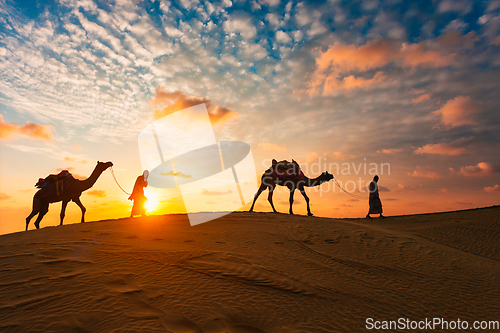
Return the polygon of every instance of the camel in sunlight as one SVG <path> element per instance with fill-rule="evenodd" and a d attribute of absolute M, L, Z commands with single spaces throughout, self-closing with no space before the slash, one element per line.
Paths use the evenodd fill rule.
<path fill-rule="evenodd" d="M 91 175 L 86 180 L 79 180 L 75 179 L 59 196 L 56 192 L 45 195 L 42 193 L 43 189 L 41 189 L 35 193 L 33 200 L 33 206 L 32 211 L 26 219 L 26 231 L 31 219 L 38 214 L 38 216 L 34 224 L 38 230 L 40 222 L 44 216 L 48 211 L 50 202 L 51 203 L 62 201 L 62 206 L 60 216 L 60 224 L 62 226 L 67 204 L 71 201 L 75 202 L 80 208 L 82 212 L 81 223 L 85 222 L 84 217 L 86 209 L 80 201 L 80 197 L 83 191 L 90 189 L 95 183 L 101 174 L 109 167 L 113 166 L 113 162 L 100 162 L 98 161 L 96 166 Z"/>
<path fill-rule="evenodd" d="M 323 172 L 319 177 L 312 179 L 305 176 L 300 169 L 299 164 L 292 159 L 292 162 L 282 161 L 278 162 L 273 159 L 273 166 L 264 172 L 261 178 L 261 185 L 255 195 L 253 203 L 249 211 L 252 212 L 256 201 L 259 196 L 266 188 L 269 189 L 268 200 L 274 212 L 277 212 L 273 204 L 273 192 L 276 186 L 276 185 L 285 186 L 290 190 L 289 204 L 290 203 L 289 213 L 294 215 L 292 208 L 294 193 L 297 188 L 304 197 L 307 204 L 307 208 L 308 216 L 313 216 L 310 210 L 309 199 L 305 192 L 304 187 L 314 187 L 320 185 L 333 179 L 335 177 L 327 172 Z"/>

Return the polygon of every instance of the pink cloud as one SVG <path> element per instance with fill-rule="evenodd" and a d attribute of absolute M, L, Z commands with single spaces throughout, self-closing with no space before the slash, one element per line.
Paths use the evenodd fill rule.
<path fill-rule="evenodd" d="M 446 66 L 452 63 L 455 58 L 455 54 L 443 55 L 435 51 L 431 50 L 426 51 L 423 43 L 411 44 L 403 43 L 400 52 L 399 56 L 402 58 L 402 62 L 405 67 L 417 67 L 419 66 L 435 68 Z"/>
<path fill-rule="evenodd" d="M 435 179 L 440 178 L 440 175 L 435 172 L 431 171 L 427 171 L 423 170 L 423 168 L 419 166 L 417 166 L 415 170 L 412 173 L 408 173 L 409 176 L 416 177 L 420 177 L 424 178 Z"/>
<path fill-rule="evenodd" d="M 179 90 L 178 91 L 170 92 L 166 91 L 161 88 L 156 88 L 154 97 L 150 103 L 154 106 L 158 106 L 163 107 L 154 111 L 154 119 L 159 119 L 167 115 L 186 108 L 200 104 L 205 103 L 212 123 L 221 123 L 234 118 L 239 118 L 240 114 L 222 106 L 216 104 L 211 100 L 207 98 L 192 96 L 188 96 L 183 92 Z"/>
<path fill-rule="evenodd" d="M 415 105 L 419 103 L 423 102 L 430 99 L 432 95 L 433 94 L 427 93 L 420 96 L 416 97 L 412 99 L 412 103 Z"/>
<path fill-rule="evenodd" d="M 45 141 L 52 141 L 53 137 L 52 133 L 53 127 L 49 125 L 41 125 L 34 123 L 26 122 L 22 125 L 19 125 L 13 122 L 5 122 L 3 119 L 3 115 L 0 114 L 0 140 L 5 140 L 10 138 L 11 136 L 18 135 L 26 136 L 33 139 Z"/>
<path fill-rule="evenodd" d="M 405 149 L 401 148 L 395 148 L 393 149 L 385 149 L 377 150 L 377 153 L 390 154 L 395 154 L 403 151 Z"/>
<path fill-rule="evenodd" d="M 461 167 L 460 171 L 462 175 L 470 177 L 470 176 L 475 177 L 479 177 L 488 176 L 493 174 L 497 172 L 498 170 L 490 164 L 485 162 L 481 162 L 476 165 L 466 166 Z"/>
<path fill-rule="evenodd" d="M 341 160 L 351 159 L 356 158 L 356 156 L 351 154 L 345 154 L 345 153 L 338 151 L 340 152 L 335 152 L 333 153 L 333 157 L 337 158 Z"/>
<path fill-rule="evenodd" d="M 342 81 L 337 80 L 336 78 L 330 77 L 326 80 L 324 87 L 324 94 L 332 93 L 338 90 L 344 90 L 348 91 L 356 89 L 364 88 L 375 85 L 384 81 L 388 78 L 384 73 L 379 71 L 375 75 L 372 79 L 367 79 L 360 77 L 356 77 L 352 75 L 344 77 Z"/>
<path fill-rule="evenodd" d="M 269 143 L 265 143 L 259 143 L 259 146 L 265 149 L 272 150 L 282 151 L 286 150 L 286 145 L 281 146 L 276 144 Z"/>
<path fill-rule="evenodd" d="M 452 144 L 439 143 L 441 144 L 428 144 L 422 147 L 418 148 L 413 152 L 416 154 L 432 154 L 437 155 L 454 156 L 464 154 L 467 150 L 462 147 L 457 147 L 456 144 L 450 143 Z"/>
<path fill-rule="evenodd" d="M 340 151 L 336 152 L 330 153 L 321 153 L 313 152 L 308 155 L 306 159 L 306 163 L 318 162 L 318 161 L 322 159 L 343 160 L 351 159 L 356 158 L 356 156 L 351 154 L 347 154 Z"/>
<path fill-rule="evenodd" d="M 432 112 L 440 117 L 440 124 L 436 125 L 435 128 L 444 129 L 448 129 L 459 126 L 469 124 L 476 124 L 473 118 L 478 109 L 476 105 L 472 103 L 470 97 L 466 96 L 460 96 L 449 100 L 439 110 Z"/>
<path fill-rule="evenodd" d="M 348 90 L 366 88 L 382 82 L 388 77 L 382 72 L 377 72 L 373 78 L 356 77 L 349 73 L 356 72 L 364 72 L 385 66 L 392 62 L 401 67 L 429 67 L 434 68 L 449 65 L 454 61 L 455 54 L 444 55 L 434 50 L 426 50 L 425 43 L 411 44 L 402 43 L 400 47 L 396 40 L 385 40 L 379 39 L 370 41 L 360 46 L 335 43 L 326 51 L 321 53 L 316 59 L 316 70 L 309 83 L 307 91 L 311 96 L 318 93 L 329 94 L 339 90 Z"/>
<path fill-rule="evenodd" d="M 500 185 L 496 184 L 498 185 L 495 185 L 491 187 L 484 187 L 484 191 L 489 192 L 495 192 L 500 190 Z"/>

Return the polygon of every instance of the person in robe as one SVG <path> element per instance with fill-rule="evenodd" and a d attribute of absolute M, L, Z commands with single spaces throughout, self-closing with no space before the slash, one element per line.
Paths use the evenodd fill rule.
<path fill-rule="evenodd" d="M 378 182 L 379 178 L 378 175 L 375 175 L 372 182 L 370 183 L 369 188 L 370 193 L 369 198 L 369 211 L 365 218 L 367 218 L 371 219 L 370 214 L 380 214 L 381 219 L 386 217 L 382 215 L 383 211 L 381 201 L 379 196 L 378 187 Z"/>
<path fill-rule="evenodd" d="M 147 179 L 149 174 L 149 170 L 145 170 L 143 175 L 138 176 L 134 185 L 133 191 L 128 199 L 133 201 L 133 205 L 130 217 L 137 215 L 146 216 L 147 209 L 146 205 L 148 201 L 144 194 L 144 188 L 148 186 Z"/>

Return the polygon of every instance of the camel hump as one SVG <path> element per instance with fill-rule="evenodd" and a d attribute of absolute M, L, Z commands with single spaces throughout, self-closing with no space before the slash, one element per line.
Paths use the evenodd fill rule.
<path fill-rule="evenodd" d="M 300 180 L 304 179 L 304 175 L 301 169 L 299 164 L 293 159 L 291 163 L 286 160 L 280 161 L 273 160 L 273 166 L 270 168 L 274 176 L 283 180 Z"/>
<path fill-rule="evenodd" d="M 38 182 L 34 186 L 41 189 L 45 187 L 51 182 L 61 181 L 73 176 L 71 174 L 68 170 L 63 170 L 58 174 L 51 174 L 44 178 L 39 178 Z"/>

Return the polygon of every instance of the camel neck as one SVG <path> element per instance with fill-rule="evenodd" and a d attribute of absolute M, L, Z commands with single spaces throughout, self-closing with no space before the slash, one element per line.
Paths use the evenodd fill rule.
<path fill-rule="evenodd" d="M 84 191 L 92 187 L 95 183 L 103 171 L 104 170 L 98 170 L 98 168 L 96 167 L 90 176 L 86 179 L 81 181 L 81 182 L 83 185 L 83 189 Z"/>
<path fill-rule="evenodd" d="M 312 187 L 317 186 L 321 184 L 321 176 L 316 177 L 318 178 L 311 179 L 306 177 L 306 186 L 308 187 Z"/>

